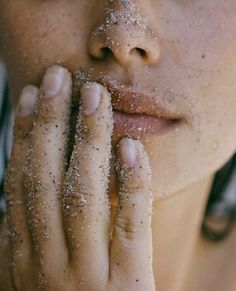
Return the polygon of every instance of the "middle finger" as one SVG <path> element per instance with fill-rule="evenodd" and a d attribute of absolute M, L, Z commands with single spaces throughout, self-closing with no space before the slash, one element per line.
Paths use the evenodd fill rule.
<path fill-rule="evenodd" d="M 101 276 L 95 280 L 104 280 L 108 274 L 109 258 L 108 254 L 109 244 L 109 207 L 108 198 L 106 192 L 108 184 L 109 162 L 111 147 L 111 137 L 113 125 L 112 110 L 108 91 L 102 85 L 95 83 L 86 83 L 81 90 L 81 99 L 82 107 L 79 115 L 75 139 L 75 144 L 66 180 L 66 186 L 64 196 L 64 216 L 70 251 L 71 263 L 80 279 L 86 274 L 93 274 L 94 277 Z"/>

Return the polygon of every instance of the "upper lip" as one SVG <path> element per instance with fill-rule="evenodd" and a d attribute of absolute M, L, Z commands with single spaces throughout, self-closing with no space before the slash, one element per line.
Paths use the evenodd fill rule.
<path fill-rule="evenodd" d="M 177 120 L 183 119 L 182 115 L 178 113 L 168 109 L 167 106 L 164 106 L 161 100 L 155 97 L 125 86 L 124 85 L 120 85 L 117 81 L 113 81 L 107 80 L 103 78 L 103 79 L 98 80 L 102 85 L 106 87 L 111 94 L 111 98 L 112 106 L 114 110 L 128 114 L 142 114 L 155 117 L 160 119 Z"/>

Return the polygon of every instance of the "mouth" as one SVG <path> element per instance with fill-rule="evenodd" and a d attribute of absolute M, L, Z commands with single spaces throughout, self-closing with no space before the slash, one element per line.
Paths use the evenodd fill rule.
<path fill-rule="evenodd" d="M 180 126 L 184 119 L 182 115 L 175 112 L 169 108 L 169 109 L 162 104 L 160 99 L 158 100 L 154 97 L 143 93 L 128 87 L 119 85 L 119 83 L 115 81 L 111 81 L 104 79 L 98 80 L 102 85 L 106 87 L 111 94 L 112 105 L 113 109 L 114 127 L 114 135 L 119 138 L 123 137 L 124 135 L 136 138 L 145 138 L 154 135 L 159 135 L 164 134 L 171 130 L 173 130 Z"/>
<path fill-rule="evenodd" d="M 120 85 L 117 81 L 107 79 L 103 77 L 98 79 L 92 80 L 101 84 L 108 89 L 111 95 L 111 100 L 113 111 L 114 127 L 113 136 L 116 140 L 126 136 L 139 139 L 140 138 L 146 138 L 155 135 L 162 135 L 170 131 L 175 130 L 184 122 L 184 116 L 169 107 L 164 105 L 162 99 L 142 93 L 135 89 L 124 85 Z M 80 83 L 79 88 L 83 85 Z M 83 83 L 87 81 L 86 79 Z"/>

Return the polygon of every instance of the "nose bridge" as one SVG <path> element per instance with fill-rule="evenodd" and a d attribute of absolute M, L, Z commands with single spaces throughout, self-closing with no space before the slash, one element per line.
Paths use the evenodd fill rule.
<path fill-rule="evenodd" d="M 104 58 L 107 52 L 111 52 L 117 61 L 123 65 L 126 65 L 132 61 L 137 56 L 147 63 L 152 64 L 158 61 L 160 54 L 160 48 L 158 38 L 152 30 L 147 17 L 144 17 L 139 11 L 137 6 L 130 0 L 110 0 L 107 8 L 106 8 L 104 21 L 92 31 L 89 41 L 89 51 L 92 56 L 99 59 Z"/>

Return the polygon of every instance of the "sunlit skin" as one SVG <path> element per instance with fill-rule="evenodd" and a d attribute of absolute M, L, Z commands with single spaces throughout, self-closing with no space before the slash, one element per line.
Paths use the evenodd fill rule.
<path fill-rule="evenodd" d="M 8 69 L 10 90 L 15 109 L 22 89 L 29 84 L 40 87 L 42 79 L 48 67 L 57 64 L 67 68 L 73 77 L 75 73 L 82 72 L 88 75 L 91 81 L 97 80 L 101 75 L 133 89 L 151 96 L 171 110 L 184 117 L 184 122 L 176 129 L 161 135 L 153 135 L 141 140 L 149 157 L 152 174 L 152 191 L 154 200 L 152 232 L 153 238 L 153 247 L 154 275 L 160 290 L 186 291 L 203 290 L 232 290 L 235 285 L 234 277 L 227 268 L 228 278 L 221 278 L 219 265 L 235 269 L 236 259 L 232 256 L 224 260 L 222 253 L 231 254 L 235 240 L 235 233 L 227 244 L 223 245 L 216 251 L 208 251 L 209 246 L 200 238 L 198 227 L 201 223 L 205 205 L 214 174 L 232 156 L 236 149 L 236 108 L 235 103 L 236 81 L 236 38 L 236 4 L 234 0 L 222 1 L 218 0 L 182 1 L 111 1 L 52 1 L 0 0 L 0 51 Z M 117 194 L 117 178 L 112 174 L 109 191 L 110 195 Z M 108 48 L 110 52 L 107 56 L 100 53 L 103 48 Z M 117 21 L 109 22 L 113 15 L 117 15 Z M 118 140 L 113 135 L 113 147 Z M 146 54 L 141 54 L 136 48 L 142 49 Z M 211 278 L 210 271 L 217 275 Z M 227 285 L 228 289 L 222 287 Z"/>

